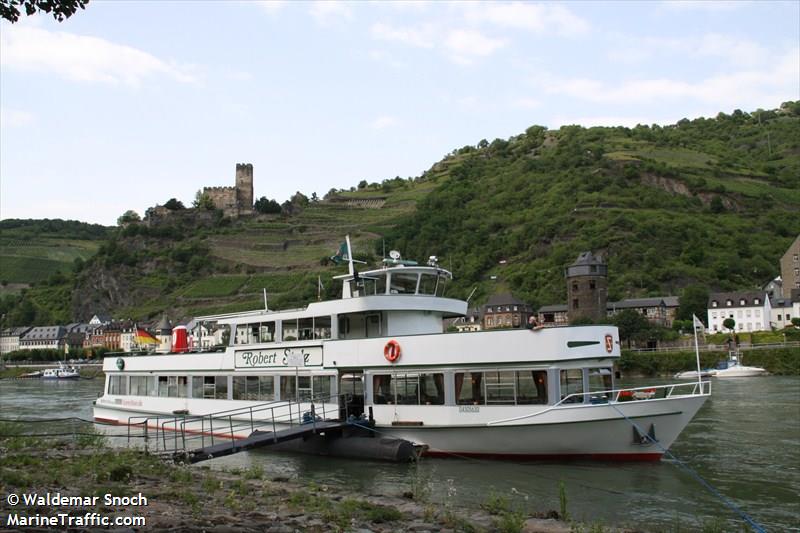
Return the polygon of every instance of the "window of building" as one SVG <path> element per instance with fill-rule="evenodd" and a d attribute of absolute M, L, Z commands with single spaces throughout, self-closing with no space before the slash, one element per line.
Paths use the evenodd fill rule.
<path fill-rule="evenodd" d="M 715 308 L 718 306 L 718 302 L 715 300 L 714 299 L 711 303 L 711 305 L 714 309 Z"/>
<path fill-rule="evenodd" d="M 759 298 L 755 298 L 754 301 L 754 305 L 760 305 L 760 300 Z"/>
<path fill-rule="evenodd" d="M 595 265 L 591 265 L 590 268 L 590 272 L 596 272 L 597 270 L 597 266 Z"/>
<path fill-rule="evenodd" d="M 579 307 L 579 302 L 577 298 L 572 300 L 572 308 L 574 309 L 578 309 Z"/>
<path fill-rule="evenodd" d="M 590 280 L 589 283 L 589 287 L 591 290 L 595 290 L 596 288 L 596 284 L 595 280 Z"/>
<path fill-rule="evenodd" d="M 761 315 L 761 311 L 760 309 L 756 309 L 754 314 L 755 314 L 756 317 L 760 317 Z"/>
<path fill-rule="evenodd" d="M 790 321 L 791 320 L 791 316 L 790 314 L 786 314 L 785 317 L 787 321 Z"/>
<path fill-rule="evenodd" d="M 726 299 L 726 306 L 730 307 L 730 306 L 734 305 L 733 304 L 732 300 L 728 299 L 727 301 Z"/>
<path fill-rule="evenodd" d="M 751 315 L 751 309 L 748 308 L 746 311 L 746 316 L 749 318 Z"/>
<path fill-rule="evenodd" d="M 574 291 L 578 291 L 578 286 L 577 282 L 573 282 L 572 286 L 572 290 Z"/>
<path fill-rule="evenodd" d="M 560 398 L 563 400 L 573 394 L 577 394 L 577 396 L 573 396 L 566 400 L 565 403 L 583 403 L 583 396 L 579 394 L 584 393 L 583 382 L 583 373 L 581 369 L 571 369 L 569 370 L 561 370 L 560 375 L 561 394 Z"/>
<path fill-rule="evenodd" d="M 742 306 L 746 305 L 746 300 L 744 299 L 740 299 L 739 305 L 740 304 Z"/>
<path fill-rule="evenodd" d="M 717 318 L 717 314 L 716 311 L 712 311 L 711 315 L 712 319 L 716 319 Z"/>

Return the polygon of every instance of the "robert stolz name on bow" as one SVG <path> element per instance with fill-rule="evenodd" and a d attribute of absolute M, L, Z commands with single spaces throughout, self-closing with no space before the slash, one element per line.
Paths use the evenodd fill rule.
<path fill-rule="evenodd" d="M 311 347 L 299 349 L 286 348 L 282 350 L 259 350 L 237 351 L 235 354 L 235 368 L 259 368 L 289 366 L 295 366 L 300 359 L 303 363 L 302 366 L 322 366 L 322 349 L 317 347 Z"/>

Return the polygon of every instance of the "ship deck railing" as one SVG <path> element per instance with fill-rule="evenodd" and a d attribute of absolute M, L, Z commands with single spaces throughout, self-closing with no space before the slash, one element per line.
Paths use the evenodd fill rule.
<path fill-rule="evenodd" d="M 315 433 L 317 422 L 340 421 L 343 413 L 345 421 L 350 419 L 350 403 L 353 395 L 346 393 L 325 396 L 318 396 L 290 401 L 284 400 L 275 400 L 255 405 L 199 415 L 184 413 L 175 413 L 171 415 L 133 416 L 128 418 L 128 440 L 142 438 L 148 451 L 176 454 L 190 452 L 194 449 L 201 449 L 223 442 L 232 443 L 258 431 L 269 431 L 277 442 L 279 438 L 279 431 L 307 424 Z M 336 404 L 335 409 L 330 408 L 331 404 Z"/>
<path fill-rule="evenodd" d="M 563 397 L 560 401 L 545 409 L 519 416 L 491 421 L 487 425 L 501 425 L 537 417 L 558 409 L 577 407 L 600 406 L 612 404 L 626 404 L 645 402 L 660 399 L 670 399 L 695 396 L 708 396 L 711 392 L 711 381 L 695 381 L 689 382 L 652 386 L 630 387 L 616 389 L 580 392 L 572 393 Z"/>

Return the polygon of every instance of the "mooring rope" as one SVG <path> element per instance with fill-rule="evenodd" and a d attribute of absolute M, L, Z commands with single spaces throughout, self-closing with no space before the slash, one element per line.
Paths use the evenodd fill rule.
<path fill-rule="evenodd" d="M 652 437 L 613 404 L 609 402 L 608 405 L 616 411 L 628 422 L 634 427 L 639 434 L 655 445 L 676 464 L 691 475 L 713 495 L 717 497 L 723 504 L 736 513 L 752 527 L 756 531 L 760 533 L 767 533 L 765 529 L 744 511 L 732 501 L 726 497 L 708 481 L 686 463 L 678 458 L 671 452 L 662 446 L 657 440 Z"/>

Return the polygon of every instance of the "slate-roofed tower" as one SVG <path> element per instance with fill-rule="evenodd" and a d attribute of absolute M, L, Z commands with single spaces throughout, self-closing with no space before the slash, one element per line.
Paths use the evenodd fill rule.
<path fill-rule="evenodd" d="M 237 206 L 240 214 L 251 213 L 253 209 L 254 201 L 253 178 L 253 164 L 236 164 L 236 174 L 235 183 Z"/>
<path fill-rule="evenodd" d="M 607 292 L 608 287 L 607 272 L 607 266 L 600 255 L 596 256 L 589 252 L 582 252 L 574 263 L 567 267 L 565 274 L 567 282 L 568 306 L 568 312 L 570 323 L 580 318 L 589 318 L 596 323 L 606 322 Z"/>

